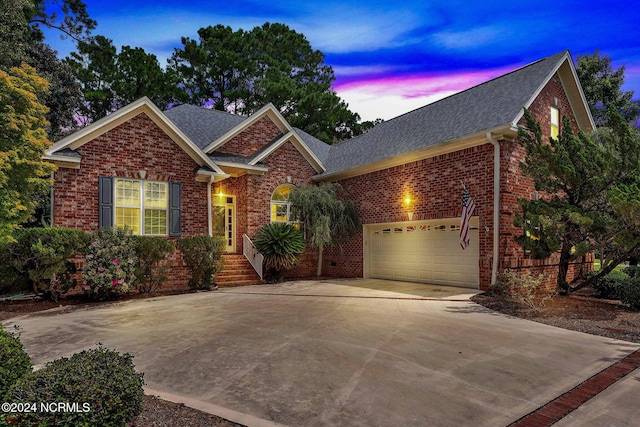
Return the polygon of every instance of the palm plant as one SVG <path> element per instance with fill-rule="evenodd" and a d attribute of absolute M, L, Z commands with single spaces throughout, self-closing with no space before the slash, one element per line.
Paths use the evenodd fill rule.
<path fill-rule="evenodd" d="M 254 243 L 258 251 L 263 255 L 265 268 L 268 269 L 273 276 L 278 276 L 280 271 L 292 268 L 297 262 L 300 255 L 304 252 L 306 244 L 303 236 L 299 230 L 291 224 L 283 223 L 265 224 L 257 230 L 254 236 Z"/>

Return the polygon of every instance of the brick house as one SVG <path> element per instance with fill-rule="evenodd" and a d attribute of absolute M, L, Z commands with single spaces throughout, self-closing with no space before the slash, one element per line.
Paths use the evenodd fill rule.
<path fill-rule="evenodd" d="M 546 137 L 557 133 L 560 117 L 567 115 L 576 129 L 591 130 L 594 126 L 569 53 L 565 51 L 378 125 L 364 135 L 330 147 L 303 131 L 291 127 L 272 104 L 247 117 L 183 104 L 163 112 L 144 97 L 54 144 L 44 156 L 59 166 L 54 175 L 52 209 L 54 225 L 92 231 L 101 226 L 129 226 L 135 233 L 176 237 L 203 234 L 224 234 L 231 266 L 249 246 L 243 235 L 251 236 L 261 224 L 290 220 L 287 195 L 296 185 L 338 181 L 357 208 L 364 226 L 360 235 L 342 247 L 325 252 L 325 274 L 347 277 L 370 277 L 456 285 L 486 289 L 499 268 L 529 269 L 547 274 L 550 285 L 556 259 L 531 260 L 512 239 L 519 231 L 512 225 L 519 198 L 535 197 L 532 183 L 520 174 L 519 165 L 524 153 L 514 140 L 526 106 L 542 125 Z M 471 243 L 464 251 L 458 243 L 463 183 L 477 206 L 471 221 Z M 314 254 L 309 252 L 292 275 L 306 275 L 313 272 Z M 177 253 L 171 283 L 185 284 L 186 275 Z M 245 270 L 235 281 L 247 279 Z"/>

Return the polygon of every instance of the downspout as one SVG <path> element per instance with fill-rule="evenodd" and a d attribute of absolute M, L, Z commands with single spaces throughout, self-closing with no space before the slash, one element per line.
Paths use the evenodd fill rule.
<path fill-rule="evenodd" d="M 494 191 L 493 210 L 494 214 L 493 219 L 493 258 L 492 269 L 491 284 L 495 284 L 499 263 L 499 250 L 500 228 L 500 143 L 492 138 L 490 131 L 486 135 L 487 141 L 494 146 Z"/>
<path fill-rule="evenodd" d="M 51 176 L 52 184 L 50 190 L 50 225 L 48 226 L 53 227 L 54 225 L 54 195 L 55 183 L 54 172 L 51 172 Z"/>
<path fill-rule="evenodd" d="M 208 224 L 208 232 L 209 236 L 212 236 L 212 203 L 211 186 L 213 182 L 214 178 L 213 176 L 209 176 L 209 180 L 207 183 L 207 206 L 208 220 L 207 218 Z"/>

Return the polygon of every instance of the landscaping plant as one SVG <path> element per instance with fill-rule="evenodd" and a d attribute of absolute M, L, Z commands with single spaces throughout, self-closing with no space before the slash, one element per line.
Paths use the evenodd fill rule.
<path fill-rule="evenodd" d="M 6 396 L 9 389 L 21 378 L 32 370 L 32 366 L 30 358 L 24 349 L 22 344 L 16 334 L 9 332 L 3 330 L 2 325 L 0 325 L 0 402 L 8 402 Z"/>
<path fill-rule="evenodd" d="M 257 230 L 254 236 L 253 240 L 257 250 L 263 255 L 265 268 L 269 271 L 271 276 L 277 278 L 282 270 L 291 269 L 298 261 L 300 255 L 305 251 L 305 240 L 301 233 L 295 226 L 285 223 L 274 223 L 264 225 Z"/>
<path fill-rule="evenodd" d="M 1 256 L 3 277 L 0 281 L 5 282 L 0 288 L 15 290 L 17 283 L 23 291 L 30 287 L 34 293 L 43 293 L 46 297 L 55 300 L 77 284 L 72 276 L 76 271 L 75 266 L 69 259 L 78 253 L 85 251 L 90 236 L 79 230 L 55 227 L 52 228 L 36 228 L 18 229 L 13 235 L 14 241 L 3 246 Z"/>
<path fill-rule="evenodd" d="M 502 269 L 497 272 L 495 283 L 490 285 L 490 294 L 496 296 L 508 299 L 520 304 L 536 309 L 535 298 L 536 292 L 542 283 L 543 275 L 535 275 L 529 272 L 523 273 L 507 269 Z"/>
<path fill-rule="evenodd" d="M 118 229 L 103 228 L 95 232 L 91 244 L 87 247 L 86 265 L 83 271 L 83 278 L 86 282 L 88 295 L 94 299 L 102 300 L 116 298 L 130 290 L 135 282 L 135 273 L 138 266 L 138 260 L 133 241 L 128 232 Z"/>
<path fill-rule="evenodd" d="M 167 256 L 175 251 L 175 246 L 173 241 L 160 237 L 132 236 L 135 251 L 138 258 L 138 265 L 135 272 L 136 279 L 134 285 L 137 290 L 143 293 L 156 292 L 167 279 L 168 266 L 167 265 Z"/>
<path fill-rule="evenodd" d="M 99 346 L 98 348 L 87 350 L 49 362 L 42 369 L 26 375 L 15 383 L 3 400 L 9 402 L 33 402 L 37 404 L 65 403 L 73 406 L 64 410 L 41 411 L 39 406 L 35 412 L 6 413 L 0 420 L 0 425 L 39 426 L 125 426 L 142 411 L 144 374 L 135 372 L 131 354 L 122 354 Z"/>
<path fill-rule="evenodd" d="M 223 236 L 203 236 L 205 235 L 182 238 L 177 240 L 177 247 L 183 256 L 183 261 L 187 267 L 191 270 L 191 277 L 188 283 L 190 288 L 195 289 L 210 289 L 215 286 L 214 275 L 223 268 L 223 263 L 222 255 L 226 247 L 226 242 Z"/>

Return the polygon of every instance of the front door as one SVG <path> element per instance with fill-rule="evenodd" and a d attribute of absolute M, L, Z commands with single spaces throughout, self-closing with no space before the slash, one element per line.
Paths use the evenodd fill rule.
<path fill-rule="evenodd" d="M 214 235 L 220 235 L 225 237 L 226 243 L 226 252 L 235 252 L 235 197 L 224 195 L 222 196 L 215 196 L 213 202 L 213 207 L 212 211 L 213 215 L 212 222 Z"/>

